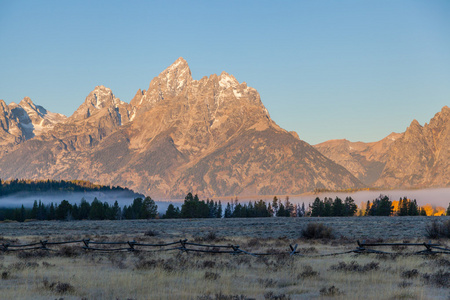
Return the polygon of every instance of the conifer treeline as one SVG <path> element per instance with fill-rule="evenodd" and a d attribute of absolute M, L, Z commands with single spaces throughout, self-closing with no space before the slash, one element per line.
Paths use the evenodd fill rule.
<path fill-rule="evenodd" d="M 284 203 L 275 196 L 271 204 L 261 200 L 253 202 L 251 201 L 247 204 L 243 204 L 239 203 L 237 198 L 227 204 L 227 205 L 222 215 L 222 206 L 221 201 L 216 202 L 208 199 L 205 201 L 199 200 L 198 195 L 192 195 L 192 193 L 188 193 L 181 207 L 181 210 L 172 204 L 169 205 L 167 211 L 162 217 L 167 218 L 241 218 L 264 217 L 271 217 L 275 216 L 280 217 L 287 217 L 304 216 L 306 212 L 304 204 L 301 206 L 292 204 L 287 196 Z"/>
<path fill-rule="evenodd" d="M 364 215 L 369 216 L 388 216 L 392 215 L 405 216 L 417 216 L 419 215 L 426 216 L 426 212 L 423 208 L 418 206 L 416 199 L 413 200 L 407 199 L 407 197 L 400 198 L 397 209 L 395 212 L 393 203 L 388 196 L 382 195 L 371 201 L 367 201 L 366 209 Z"/>
<path fill-rule="evenodd" d="M 31 180 L 15 179 L 6 181 L 0 180 L 0 196 L 4 196 L 21 192 L 54 192 L 58 191 L 65 192 L 77 192 L 100 191 L 124 191 L 132 193 L 141 197 L 144 195 L 137 194 L 127 188 L 123 188 L 119 186 L 105 186 L 92 183 L 88 181 L 78 180 L 64 181 L 66 180 Z"/>
<path fill-rule="evenodd" d="M 160 217 L 165 218 L 241 218 L 264 217 L 329 217 L 334 216 L 338 217 L 353 216 L 357 213 L 361 216 L 388 216 L 392 215 L 409 216 L 426 215 L 426 210 L 418 206 L 416 200 L 410 200 L 405 197 L 399 199 L 398 206 L 394 211 L 394 205 L 388 196 L 381 195 L 372 201 L 368 201 L 365 210 L 359 209 L 351 197 L 346 197 L 344 201 L 338 197 L 334 199 L 325 197 L 322 201 L 318 196 L 306 210 L 304 204 L 292 204 L 288 197 L 283 201 L 275 196 L 272 201 L 267 203 L 261 200 L 244 204 L 239 203 L 237 198 L 227 204 L 223 211 L 221 201 L 205 200 L 200 200 L 198 196 L 188 193 L 180 209 L 172 204 L 168 206 L 165 214 L 159 216 L 155 202 L 149 196 L 144 199 L 139 197 L 134 199 L 132 204 L 121 208 L 116 200 L 112 207 L 106 202 L 102 202 L 95 198 L 90 204 L 83 198 L 80 204 L 71 204 L 66 200 L 61 201 L 60 205 L 51 203 L 45 206 L 41 201 L 35 201 L 32 209 L 23 207 L 19 208 L 0 208 L 0 221 L 7 220 L 13 220 L 22 222 L 27 219 L 48 220 L 81 220 L 85 219 L 98 220 L 143 219 L 147 219 Z M 446 213 L 450 216 L 450 203 Z"/>
<path fill-rule="evenodd" d="M 96 198 L 90 203 L 83 198 L 80 204 L 71 204 L 66 200 L 62 200 L 59 205 L 52 203 L 45 205 L 40 201 L 35 201 L 32 208 L 25 208 L 22 204 L 21 208 L 0 208 L 0 221 L 11 220 L 22 222 L 28 219 L 45 220 L 82 220 L 86 219 L 93 220 L 109 220 L 132 219 L 147 219 L 154 218 L 158 215 L 157 210 L 157 206 L 152 198 L 148 197 L 144 199 L 138 197 L 133 200 L 133 203 L 129 206 L 120 207 L 116 200 L 112 206 L 106 202 L 102 202 Z"/>

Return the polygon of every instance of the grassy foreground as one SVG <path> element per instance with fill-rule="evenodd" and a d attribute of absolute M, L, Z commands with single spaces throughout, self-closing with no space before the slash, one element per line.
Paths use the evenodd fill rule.
<path fill-rule="evenodd" d="M 286 255 L 259 257 L 243 255 L 166 252 L 133 252 L 111 253 L 87 252 L 78 245 L 54 247 L 57 251 L 0 252 L 0 287 L 2 299 L 203 299 L 320 299 L 324 298 L 347 299 L 450 299 L 450 256 L 444 254 L 431 256 L 352 254 L 319 257 L 318 254 L 341 252 L 356 248 L 354 241 L 345 239 L 312 241 L 303 239 L 231 237 L 206 234 L 190 239 L 197 242 L 208 244 L 237 244 L 247 251 L 276 252 L 287 252 L 290 244 L 299 244 L 298 250 L 306 256 L 290 256 Z M 152 243 L 174 241 L 155 232 L 135 236 L 137 241 Z M 39 240 L 35 237 L 21 237 L 17 240 L 2 237 L 0 242 L 20 243 Z M 129 236 L 90 236 L 94 240 L 129 240 Z M 391 252 L 403 253 L 407 250 L 398 247 L 386 249 Z M 50 238 L 63 240 L 81 238 L 78 236 Z M 442 244 L 449 246 L 448 241 Z"/>

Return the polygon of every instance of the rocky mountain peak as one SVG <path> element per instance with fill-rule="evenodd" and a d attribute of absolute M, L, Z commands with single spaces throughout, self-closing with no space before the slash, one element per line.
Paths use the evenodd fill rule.
<path fill-rule="evenodd" d="M 421 129 L 422 127 L 419 122 L 415 119 L 411 122 L 411 123 L 409 127 L 407 128 L 410 129 Z"/>
<path fill-rule="evenodd" d="M 28 97 L 24 97 L 19 103 L 20 106 L 31 105 L 35 106 L 34 105 L 34 104 L 30 98 Z"/>
<path fill-rule="evenodd" d="M 115 97 L 110 88 L 101 85 L 95 87 L 93 91 L 89 93 L 84 102 L 74 113 L 70 118 L 70 120 L 80 120 L 85 119 L 89 117 L 99 111 L 105 108 L 114 109 L 121 105 L 126 105 L 121 100 Z"/>
<path fill-rule="evenodd" d="M 219 81 L 219 85 L 225 89 L 229 88 L 230 87 L 236 88 L 239 84 L 239 83 L 234 76 L 229 74 L 224 71 L 223 71 L 219 77 L 218 76 Z"/>
<path fill-rule="evenodd" d="M 192 81 L 191 71 L 186 61 L 181 56 L 171 65 L 165 70 L 159 74 L 158 78 L 160 79 L 161 83 L 165 84 L 166 90 L 173 93 L 176 93 L 181 90 L 189 83 Z"/>

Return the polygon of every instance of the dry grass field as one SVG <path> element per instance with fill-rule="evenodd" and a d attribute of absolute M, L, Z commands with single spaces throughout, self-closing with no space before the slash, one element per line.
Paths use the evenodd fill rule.
<path fill-rule="evenodd" d="M 94 241 L 135 241 L 149 243 L 169 242 L 183 238 L 203 244 L 240 245 L 241 249 L 252 252 L 287 253 L 282 255 L 256 257 L 249 255 L 215 254 L 174 251 L 166 252 L 149 252 L 145 251 L 108 253 L 87 251 L 81 248 L 81 243 L 62 246 L 51 246 L 55 251 L 38 250 L 14 252 L 0 252 L 0 299 L 235 299 L 450 299 L 450 254 L 426 255 L 406 255 L 407 252 L 421 250 L 402 247 L 388 247 L 380 250 L 397 253 L 393 255 L 365 254 L 344 254 L 332 256 L 320 256 L 320 254 L 343 252 L 356 248 L 356 239 L 397 242 L 423 242 L 428 240 L 425 236 L 425 227 L 435 218 L 421 217 L 355 218 L 291 218 L 196 220 L 106 221 L 1 223 L 0 224 L 0 243 L 16 244 L 42 240 L 56 241 L 89 238 Z M 334 229 L 335 239 L 307 240 L 301 237 L 301 230 L 310 222 L 319 222 Z M 296 244 L 301 255 L 289 256 L 289 244 Z M 448 238 L 435 241 L 449 248 L 450 244 Z M 437 220 L 450 220 L 449 216 Z"/>

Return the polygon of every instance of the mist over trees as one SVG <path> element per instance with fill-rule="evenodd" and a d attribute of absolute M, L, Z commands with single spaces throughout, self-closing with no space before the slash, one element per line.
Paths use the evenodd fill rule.
<path fill-rule="evenodd" d="M 72 204 L 66 200 L 62 200 L 59 204 L 55 203 L 45 204 L 35 199 L 32 208 L 27 208 L 23 205 L 19 208 L 0 208 L 0 221 L 10 220 L 22 222 L 26 220 L 108 220 L 164 218 L 168 219 L 185 218 L 250 218 L 273 217 L 348 217 L 355 216 L 358 212 L 358 216 L 427 216 L 426 209 L 417 205 L 417 200 L 411 200 L 406 197 L 401 198 L 397 201 L 391 201 L 387 195 L 380 195 L 359 209 L 352 197 L 347 197 L 343 200 L 338 197 L 326 197 L 322 200 L 318 196 L 306 209 L 304 204 L 293 204 L 287 196 L 283 201 L 276 196 L 270 201 L 259 200 L 254 202 L 242 203 L 236 198 L 227 203 L 223 209 L 221 201 L 207 200 L 200 200 L 198 196 L 188 192 L 180 208 L 171 203 L 163 215 L 158 214 L 158 207 L 151 197 L 136 197 L 131 204 L 120 207 L 116 199 L 112 206 L 107 202 L 102 202 L 96 198 L 90 203 L 83 198 L 79 203 Z M 450 215 L 450 203 L 444 214 Z"/>
<path fill-rule="evenodd" d="M 112 206 L 106 202 L 102 202 L 96 198 L 90 203 L 83 198 L 79 204 L 71 204 L 66 200 L 62 200 L 59 205 L 52 203 L 45 205 L 40 201 L 35 201 L 32 208 L 25 208 L 22 204 L 21 208 L 0 208 L 0 221 L 9 220 L 22 222 L 28 219 L 31 220 L 110 220 L 133 219 L 151 219 L 157 217 L 157 206 L 154 201 L 149 197 L 141 198 L 139 197 L 134 199 L 132 204 L 129 206 L 120 207 L 116 200 Z"/>
<path fill-rule="evenodd" d="M 76 192 L 99 191 L 124 191 L 139 197 L 143 197 L 143 195 L 135 193 L 127 188 L 123 188 L 119 186 L 109 186 L 99 185 L 83 180 L 72 180 L 68 181 L 62 180 L 33 180 L 15 179 L 6 181 L 0 180 L 0 197 L 22 192 L 56 192 L 60 191 L 65 192 Z"/>

